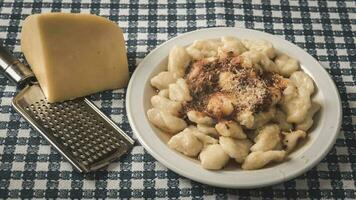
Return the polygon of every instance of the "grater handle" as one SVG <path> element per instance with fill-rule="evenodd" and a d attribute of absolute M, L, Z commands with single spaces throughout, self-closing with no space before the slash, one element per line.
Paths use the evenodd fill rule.
<path fill-rule="evenodd" d="M 6 48 L 1 45 L 0 46 L 0 73 L 2 73 L 10 80 L 17 85 L 17 86 L 22 87 L 30 83 L 30 81 L 35 80 L 35 77 L 32 71 L 11 54 Z"/>

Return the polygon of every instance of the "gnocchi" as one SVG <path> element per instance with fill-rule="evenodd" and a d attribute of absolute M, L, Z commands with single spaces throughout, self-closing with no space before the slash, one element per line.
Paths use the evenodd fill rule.
<path fill-rule="evenodd" d="M 169 98 L 169 90 L 167 89 L 163 89 L 159 91 L 158 94 L 160 96 L 167 98 Z"/>
<path fill-rule="evenodd" d="M 270 59 L 274 58 L 276 53 L 274 48 L 272 44 L 272 43 L 269 42 L 265 40 L 259 39 L 261 40 L 248 40 L 244 39 L 246 40 L 242 40 L 242 42 L 246 48 L 247 47 L 249 50 L 256 51 L 260 52 L 264 54 L 270 58 Z"/>
<path fill-rule="evenodd" d="M 240 125 L 233 121 L 222 121 L 217 124 L 216 125 L 215 127 L 218 133 L 223 136 L 231 137 L 239 139 L 246 139 L 247 137 L 242 128 Z"/>
<path fill-rule="evenodd" d="M 274 119 L 271 119 L 276 123 L 277 123 L 281 130 L 285 131 L 289 131 L 293 129 L 293 124 L 289 123 L 286 119 L 286 115 L 283 111 L 278 109 L 275 114 Z"/>
<path fill-rule="evenodd" d="M 169 133 L 174 134 L 182 130 L 187 127 L 187 126 L 186 122 L 182 119 L 175 116 L 166 111 L 162 111 L 162 110 L 156 108 L 152 108 L 147 111 L 147 115 L 149 120 L 157 127 L 164 131 Z"/>
<path fill-rule="evenodd" d="M 205 58 L 213 57 L 217 55 L 218 49 L 223 44 L 220 42 L 209 40 L 198 40 L 193 43 L 193 44 L 186 48 L 186 50 L 191 57 L 196 60 L 202 59 Z"/>
<path fill-rule="evenodd" d="M 287 122 L 294 123 L 301 123 L 306 117 L 311 106 L 311 101 L 310 97 L 314 90 L 314 86 L 313 81 L 306 73 L 300 71 L 296 71 L 290 76 L 290 80 L 289 85 L 285 90 L 283 94 L 285 98 L 281 103 L 283 108 L 287 115 Z"/>
<path fill-rule="evenodd" d="M 180 102 L 173 101 L 168 99 L 165 97 L 158 95 L 156 95 L 151 98 L 151 103 L 154 108 L 157 108 L 161 110 L 164 110 L 175 116 L 178 116 L 182 108 L 182 106 Z"/>
<path fill-rule="evenodd" d="M 188 87 L 184 79 L 181 78 L 177 80 L 176 83 L 170 84 L 169 87 L 169 98 L 172 100 L 182 102 L 186 101 L 190 101 L 192 98 L 190 95 Z"/>
<path fill-rule="evenodd" d="M 255 123 L 255 118 L 252 112 L 248 111 L 244 111 L 246 112 L 241 112 L 236 115 L 236 121 L 239 122 L 239 123 L 247 128 L 253 128 L 253 127 Z"/>
<path fill-rule="evenodd" d="M 254 68 L 260 70 L 262 70 L 262 66 L 260 64 L 262 55 L 261 53 L 257 51 L 251 50 L 252 51 L 247 51 L 241 54 L 239 57 L 241 60 L 241 65 L 246 68 Z"/>
<path fill-rule="evenodd" d="M 286 147 L 286 151 L 289 152 L 290 152 L 296 147 L 298 140 L 303 139 L 306 137 L 306 133 L 305 132 L 301 130 L 297 130 L 297 131 L 288 132 L 284 132 L 285 137 L 283 141 L 283 143 Z"/>
<path fill-rule="evenodd" d="M 233 111 L 233 105 L 229 98 L 223 95 L 221 95 L 218 93 L 216 94 L 210 98 L 210 99 L 207 106 L 207 110 L 217 116 L 226 116 L 230 115 Z"/>
<path fill-rule="evenodd" d="M 186 47 L 174 46 L 169 53 L 167 65 L 165 70 L 152 77 L 150 83 L 157 93 L 151 97 L 152 108 L 148 109 L 147 116 L 152 124 L 170 136 L 168 143 L 169 147 L 187 156 L 198 159 L 203 168 L 211 170 L 223 169 L 227 164 L 231 160 L 244 170 L 254 170 L 262 168 L 273 162 L 282 162 L 297 146 L 304 139 L 308 137 L 307 131 L 311 128 L 314 122 L 314 117 L 321 107 L 319 103 L 311 101 L 315 88 L 312 78 L 306 73 L 302 71 L 298 61 L 284 53 L 275 50 L 271 42 L 264 40 L 248 40 L 227 36 L 216 40 L 198 40 Z"/>
<path fill-rule="evenodd" d="M 257 113 L 254 117 L 254 122 L 253 129 L 255 129 L 261 127 L 270 121 L 274 117 L 276 113 L 276 109 L 275 107 L 271 107 L 268 111 Z"/>
<path fill-rule="evenodd" d="M 164 71 L 155 76 L 151 79 L 151 85 L 158 89 L 162 91 L 163 89 L 167 89 L 168 88 L 170 84 L 175 83 L 177 79 L 176 78 L 171 72 L 165 71 Z"/>
<path fill-rule="evenodd" d="M 195 111 L 188 111 L 187 114 L 188 119 L 192 122 L 196 122 L 194 123 L 201 124 L 210 125 L 214 124 L 214 120 L 210 117 L 201 112 Z"/>
<path fill-rule="evenodd" d="M 279 126 L 275 124 L 273 124 L 265 126 L 258 131 L 258 135 L 254 138 L 255 143 L 251 148 L 251 152 L 262 151 L 264 152 L 270 150 L 275 150 L 275 148 L 279 145 L 281 141 L 280 130 Z"/>
<path fill-rule="evenodd" d="M 223 44 L 222 46 L 218 48 L 218 51 L 219 55 L 223 55 L 222 54 L 227 52 L 231 52 L 236 56 L 240 55 L 241 54 L 247 50 L 245 46 L 243 45 L 241 41 L 236 38 L 232 37 L 222 37 L 221 40 Z"/>
<path fill-rule="evenodd" d="M 239 139 L 234 139 L 230 137 L 225 137 L 223 136 L 219 138 L 219 142 L 223 150 L 232 158 L 238 163 L 243 163 L 243 162 L 249 153 L 250 151 L 250 147 L 252 146 L 252 142 L 250 140 L 246 139 L 238 140 Z"/>
<path fill-rule="evenodd" d="M 174 46 L 172 50 L 170 51 L 168 59 L 168 71 L 172 73 L 175 77 L 183 77 L 185 73 L 185 71 L 190 62 L 191 59 L 189 55 L 183 47 L 179 46 Z"/>
<path fill-rule="evenodd" d="M 295 59 L 289 57 L 288 55 L 284 54 L 280 54 L 276 57 L 275 62 L 277 69 L 278 67 L 278 72 L 282 75 L 286 77 L 290 77 L 289 76 L 300 68 L 299 66 L 299 62 Z"/>
<path fill-rule="evenodd" d="M 212 137 L 201 132 L 195 127 L 193 126 L 189 126 L 191 127 L 186 128 L 194 134 L 192 135 L 195 135 L 204 145 L 205 146 L 212 144 L 217 144 L 218 142 L 218 140 Z"/>
<path fill-rule="evenodd" d="M 313 124 L 313 117 L 320 108 L 320 105 L 316 103 L 312 103 L 312 105 L 306 117 L 301 123 L 297 124 L 296 125 L 296 129 L 299 130 L 308 131 L 306 130 L 310 129 Z"/>
<path fill-rule="evenodd" d="M 201 151 L 203 147 L 203 145 L 198 139 L 189 129 L 185 129 L 185 130 L 177 134 L 170 138 L 169 142 L 168 140 L 168 145 L 169 147 L 178 151 L 184 154 L 185 155 L 193 157 L 197 156 Z"/>
<path fill-rule="evenodd" d="M 251 170 L 258 169 L 263 167 L 269 163 L 274 162 L 279 162 L 283 161 L 286 155 L 286 152 L 284 151 L 269 150 L 271 151 L 262 152 L 264 151 L 259 151 L 250 153 L 246 158 L 241 167 L 245 170 Z"/>
<path fill-rule="evenodd" d="M 199 154 L 199 158 L 201 162 L 202 168 L 216 170 L 223 168 L 227 162 L 228 162 L 229 158 L 228 154 L 226 153 L 225 152 L 220 144 L 212 144 L 214 145 L 209 145 L 203 149 L 201 153 Z"/>
<path fill-rule="evenodd" d="M 219 135 L 217 131 L 214 127 L 203 124 L 197 124 L 197 127 L 199 131 L 205 134 L 217 137 Z"/>

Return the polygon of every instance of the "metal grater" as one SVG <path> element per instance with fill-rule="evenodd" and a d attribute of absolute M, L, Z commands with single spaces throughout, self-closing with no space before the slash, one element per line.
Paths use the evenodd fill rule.
<path fill-rule="evenodd" d="M 104 114 L 91 102 L 85 98 L 80 98 L 73 100 L 57 103 L 48 103 L 31 70 L 22 64 L 7 51 L 4 47 L 0 46 L 0 65 L 4 74 L 19 86 L 23 88 L 14 98 L 12 102 L 14 108 L 64 156 L 75 168 L 81 172 L 90 172 L 102 168 L 129 151 L 135 142 L 128 136 L 113 122 Z"/>

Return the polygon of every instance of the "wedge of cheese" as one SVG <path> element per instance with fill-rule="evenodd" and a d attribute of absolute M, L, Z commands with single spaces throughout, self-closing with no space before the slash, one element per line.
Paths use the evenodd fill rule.
<path fill-rule="evenodd" d="M 57 102 L 72 99 L 105 90 L 120 88 L 125 87 L 128 81 L 128 67 L 125 44 L 122 30 L 114 23 L 105 18 L 93 15 L 87 14 L 53 13 L 37 14 L 27 17 L 23 23 L 21 37 L 21 48 L 43 91 L 49 102 Z"/>

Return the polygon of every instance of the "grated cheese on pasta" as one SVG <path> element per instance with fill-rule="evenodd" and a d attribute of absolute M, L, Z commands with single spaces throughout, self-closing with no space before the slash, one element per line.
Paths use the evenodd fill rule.
<path fill-rule="evenodd" d="M 222 108 L 220 113 L 216 111 L 217 109 L 213 111 L 209 110 L 208 104 L 213 101 L 213 98 L 218 98 L 222 101 L 230 100 L 233 105 L 234 110 L 227 118 L 231 117 L 242 111 L 249 111 L 256 113 L 264 111 L 270 107 L 274 98 L 280 97 L 285 86 L 284 87 L 283 77 L 275 73 L 268 72 L 264 72 L 254 68 L 250 68 L 242 67 L 240 57 L 228 56 L 223 58 L 219 58 L 214 60 L 201 59 L 191 63 L 186 72 L 185 78 L 189 88 L 191 96 L 194 98 L 185 104 L 185 111 L 196 110 L 203 112 L 216 119 L 221 119 L 224 115 Z M 214 104 L 218 104 L 220 102 L 214 100 Z M 219 104 L 215 106 L 219 109 Z"/>

